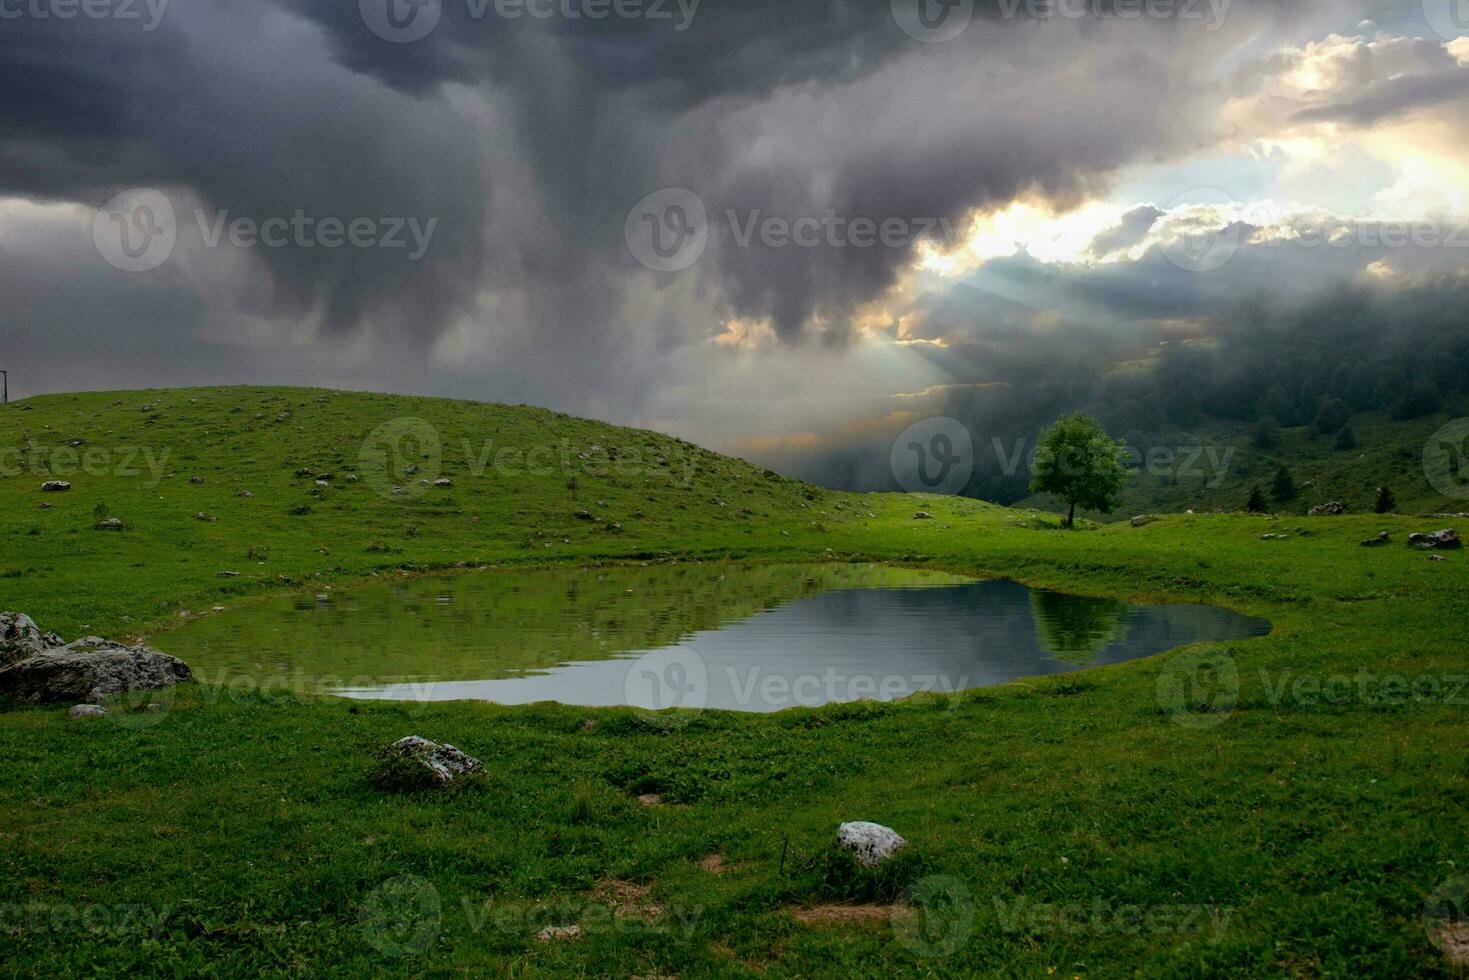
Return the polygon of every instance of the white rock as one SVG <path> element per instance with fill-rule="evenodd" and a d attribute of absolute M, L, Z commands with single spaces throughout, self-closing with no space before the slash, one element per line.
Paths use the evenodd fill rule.
<path fill-rule="evenodd" d="M 107 714 L 106 708 L 100 705 L 92 704 L 77 704 L 72 707 L 69 712 L 69 717 L 73 719 L 77 719 L 89 717 L 101 717 Z"/>
<path fill-rule="evenodd" d="M 873 822 L 858 821 L 842 823 L 837 831 L 837 842 L 840 847 L 852 854 L 857 863 L 866 868 L 874 868 L 907 845 L 907 841 L 890 828 Z"/>
<path fill-rule="evenodd" d="M 460 775 L 484 772 L 484 767 L 480 761 L 447 744 L 441 745 L 418 736 L 407 736 L 394 743 L 392 749 L 402 757 L 415 760 L 430 770 L 438 782 L 448 784 Z"/>

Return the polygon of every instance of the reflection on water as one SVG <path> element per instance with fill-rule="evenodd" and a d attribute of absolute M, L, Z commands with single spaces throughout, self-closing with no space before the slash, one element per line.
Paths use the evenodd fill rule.
<path fill-rule="evenodd" d="M 481 574 L 365 588 L 328 597 L 261 604 L 199 620 L 154 639 L 156 645 L 189 661 L 203 679 L 293 677 L 348 697 L 411 700 L 478 699 L 514 704 L 550 700 L 572 704 L 705 707 L 755 711 L 860 699 L 888 700 L 926 690 L 952 691 L 1129 660 L 1198 641 L 1240 639 L 1269 632 L 1266 622 L 1204 606 L 1141 606 L 1030 589 L 1012 581 L 975 582 L 940 574 L 873 566 L 696 566 Z"/>
<path fill-rule="evenodd" d="M 1044 649 L 1058 656 L 1081 663 L 1097 656 L 1110 645 L 1126 638 L 1128 605 L 1116 600 L 1073 596 L 1045 590 L 1031 590 L 1030 595 L 1040 643 Z"/>

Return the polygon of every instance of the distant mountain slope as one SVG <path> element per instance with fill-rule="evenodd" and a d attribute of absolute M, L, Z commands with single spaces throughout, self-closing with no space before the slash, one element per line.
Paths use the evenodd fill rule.
<path fill-rule="evenodd" d="M 1462 497 L 1448 497 L 1432 486 L 1425 472 L 1425 451 L 1431 438 L 1453 419 L 1443 413 L 1412 421 L 1395 421 L 1387 411 L 1353 414 L 1348 422 L 1355 448 L 1337 448 L 1337 433 L 1312 437 L 1307 427 L 1283 429 L 1277 445 L 1262 448 L 1256 445 L 1252 426 L 1219 423 L 1139 448 L 1144 463 L 1125 490 L 1122 503 L 1111 519 L 1119 519 L 1141 513 L 1244 510 L 1251 487 L 1261 486 L 1273 513 L 1302 513 L 1321 502 L 1342 501 L 1354 513 L 1372 513 L 1379 486 L 1389 486 L 1396 499 L 1396 513 L 1409 514 L 1469 511 L 1469 486 Z M 1282 502 L 1271 499 L 1272 481 L 1281 465 L 1287 468 L 1300 491 L 1294 498 Z M 1015 505 L 1055 510 L 1055 500 L 1032 496 Z"/>

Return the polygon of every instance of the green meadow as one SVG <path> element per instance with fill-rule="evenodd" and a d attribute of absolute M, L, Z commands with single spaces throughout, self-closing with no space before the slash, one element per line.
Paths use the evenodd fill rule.
<path fill-rule="evenodd" d="M 1437 561 L 1406 546 L 1408 534 L 1458 524 L 1420 517 L 1182 514 L 1061 530 L 1056 515 L 965 499 L 832 493 L 669 438 L 522 407 L 302 389 L 207 388 L 44 396 L 0 408 L 0 608 L 30 613 L 43 629 L 168 643 L 170 628 L 213 613 L 427 574 L 516 576 L 528 569 L 632 564 L 659 576 L 711 576 L 721 563 L 870 565 L 1018 581 L 1071 593 L 1149 603 L 1206 603 L 1270 620 L 1269 637 L 1186 648 L 1136 662 L 949 695 L 758 714 L 362 701 L 206 681 L 114 703 L 108 718 L 69 720 L 65 705 L 0 709 L 0 967 L 6 974 L 672 976 L 1460 976 L 1439 926 L 1469 884 L 1469 572 L 1462 551 Z M 387 794 L 365 778 L 377 748 L 410 733 L 452 744 L 485 761 L 485 776 L 438 793 Z M 772 578 L 709 609 L 686 608 L 632 627 L 660 640 L 722 615 L 801 597 L 810 584 Z M 870 819 L 898 830 L 910 846 L 878 871 L 860 872 L 832 847 L 838 823 Z M 73 484 L 66 493 L 40 492 L 54 478 Z M 1387 530 L 1390 547 L 1359 546 Z"/>

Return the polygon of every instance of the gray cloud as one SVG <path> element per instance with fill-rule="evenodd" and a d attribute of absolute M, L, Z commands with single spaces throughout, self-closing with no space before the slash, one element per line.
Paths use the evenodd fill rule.
<path fill-rule="evenodd" d="M 126 186 L 160 186 L 181 205 L 260 219 L 276 215 L 437 217 L 437 232 L 423 262 L 374 249 L 209 250 L 186 228 L 170 267 L 131 278 L 101 263 L 84 237 L 57 239 L 59 225 L 29 218 L 23 241 L 9 235 L 12 275 L 70 294 L 19 308 L 12 290 L 0 299 L 8 353 L 48 363 L 54 387 L 71 386 L 89 357 L 99 384 L 119 370 L 155 382 L 284 377 L 399 388 L 416 384 L 633 419 L 714 362 L 707 340 L 727 318 L 768 319 L 793 350 L 814 339 L 843 347 L 853 311 L 885 294 L 912 261 L 912 247 L 741 247 L 725 216 L 821 217 L 965 220 L 971 210 L 1033 195 L 1064 206 L 1107 186 L 1122 167 L 1184 153 L 1214 140 L 1212 108 L 1225 95 L 1220 65 L 1253 38 L 1290 33 L 1341 4 L 1237 0 L 1220 32 L 1193 22 L 999 21 L 992 1 L 962 36 L 940 45 L 920 44 L 896 28 L 887 3 L 702 2 L 689 29 L 637 20 L 472 20 L 463 3 L 445 3 L 443 21 L 421 42 L 394 45 L 367 31 L 355 3 L 174 1 L 155 32 L 103 21 L 7 22 L 8 57 L 0 70 L 0 196 L 95 207 Z M 1052 285 L 1066 318 L 1101 309 L 1156 317 L 1189 315 L 1197 303 L 1155 263 L 1114 275 L 1076 276 L 1017 258 L 928 313 L 935 325 L 984 318 L 987 339 L 931 353 L 959 377 L 978 376 L 1002 340 L 1021 348 Z M 653 274 L 633 261 L 621 239 L 626 210 L 646 193 L 667 185 L 695 190 L 717 222 L 706 257 L 685 273 Z M 1124 249 L 1151 228 L 1138 211 L 1099 248 Z"/>

